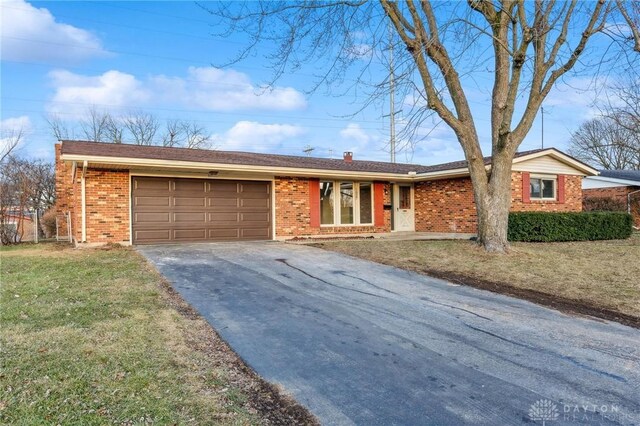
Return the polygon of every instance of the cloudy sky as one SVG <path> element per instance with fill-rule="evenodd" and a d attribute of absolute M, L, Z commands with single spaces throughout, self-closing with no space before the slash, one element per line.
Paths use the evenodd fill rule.
<path fill-rule="evenodd" d="M 353 90 L 343 97 L 326 94 L 322 89 L 309 95 L 310 75 L 300 72 L 287 74 L 271 87 L 264 87 L 271 75 L 264 60 L 257 55 L 230 67 L 216 68 L 231 58 L 247 42 L 238 36 L 220 37 L 210 15 L 193 2 L 30 2 L 23 0 L 3 0 L 0 4 L 2 40 L 1 53 L 1 124 L 3 131 L 23 127 L 25 134 L 20 153 L 36 157 L 52 159 L 54 139 L 46 121 L 47 117 L 56 116 L 72 125 L 92 107 L 117 114 L 137 110 L 149 111 L 161 120 L 182 119 L 195 122 L 212 135 L 218 149 L 253 151 L 300 155 L 305 147 L 314 147 L 313 156 L 336 157 L 350 149 L 358 159 L 388 160 L 388 123 L 386 102 L 380 102 L 358 112 L 364 101 Z M 590 76 L 567 77 L 545 102 L 545 145 L 566 149 L 570 135 L 582 121 L 594 115 L 594 92 L 587 89 L 594 83 Z M 461 159 L 463 155 L 453 134 L 442 124 L 428 120 L 421 133 L 430 135 L 411 152 L 399 154 L 398 161 L 433 164 Z M 489 85 L 480 80 L 471 99 L 481 139 L 487 140 Z M 541 142 L 540 116 L 521 149 L 538 148 Z M 374 73 L 370 79 L 383 81 L 385 77 Z"/>

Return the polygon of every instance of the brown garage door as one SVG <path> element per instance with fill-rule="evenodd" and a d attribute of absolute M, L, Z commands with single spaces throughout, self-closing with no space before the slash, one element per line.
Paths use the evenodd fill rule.
<path fill-rule="evenodd" d="M 168 178 L 134 177 L 132 183 L 132 217 L 133 244 L 141 244 L 177 242 L 240 240 L 262 240 L 271 238 L 271 186 L 269 182 Z"/>

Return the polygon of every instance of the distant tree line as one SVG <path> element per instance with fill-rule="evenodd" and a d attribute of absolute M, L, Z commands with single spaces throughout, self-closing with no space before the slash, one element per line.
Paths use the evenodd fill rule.
<path fill-rule="evenodd" d="M 71 125 L 55 115 L 48 117 L 47 121 L 53 135 L 57 140 L 78 139 L 97 142 L 128 143 L 139 145 L 173 147 L 181 147 L 199 149 L 212 149 L 212 138 L 205 128 L 192 121 L 180 119 L 170 119 L 163 121 L 150 113 L 138 110 L 118 115 L 105 111 L 101 111 L 94 107 L 89 107 L 76 126 Z"/>

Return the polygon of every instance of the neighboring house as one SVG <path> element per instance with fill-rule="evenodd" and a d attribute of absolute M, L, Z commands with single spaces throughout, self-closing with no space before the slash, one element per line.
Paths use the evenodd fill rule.
<path fill-rule="evenodd" d="M 634 217 L 634 223 L 636 227 L 640 227 L 640 209 L 637 204 L 640 204 L 640 171 L 626 170 L 600 170 L 599 176 L 590 176 L 583 180 L 583 196 L 585 199 L 592 198 L 612 198 L 622 203 L 630 209 Z"/>
<path fill-rule="evenodd" d="M 98 243 L 110 242 L 140 244 L 171 242 L 287 239 L 296 237 L 382 234 L 392 232 L 426 232 L 471 237 L 476 231 L 476 213 L 467 165 L 464 161 L 431 166 L 353 160 L 350 152 L 342 160 L 239 152 L 200 150 L 75 141 L 64 141 L 56 145 L 56 167 L 57 211 L 58 215 L 70 213 L 73 239 L 77 242 Z M 512 186 L 512 211 L 580 211 L 582 207 L 582 178 L 597 174 L 596 170 L 555 149 L 546 149 L 518 153 L 513 161 Z"/>

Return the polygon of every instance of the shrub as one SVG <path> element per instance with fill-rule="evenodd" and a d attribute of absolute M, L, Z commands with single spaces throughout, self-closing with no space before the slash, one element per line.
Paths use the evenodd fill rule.
<path fill-rule="evenodd" d="M 55 210 L 51 209 L 44 213 L 40 219 L 40 226 L 46 238 L 53 238 L 56 234 L 56 214 Z"/>
<path fill-rule="evenodd" d="M 622 212 L 577 212 L 563 213 L 541 212 L 514 212 L 509 214 L 508 239 L 512 241 L 539 242 L 572 241 L 623 239 L 630 237 L 632 230 L 632 216 Z"/>
<path fill-rule="evenodd" d="M 611 197 L 591 197 L 583 199 L 583 211 L 626 211 L 627 208 L 626 204 L 626 200 L 618 199 Z"/>

